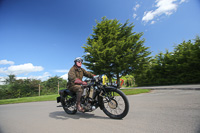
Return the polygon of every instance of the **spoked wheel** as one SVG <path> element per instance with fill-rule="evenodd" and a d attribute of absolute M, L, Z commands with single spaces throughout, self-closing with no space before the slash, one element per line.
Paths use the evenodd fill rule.
<path fill-rule="evenodd" d="M 129 110 L 129 104 L 128 100 L 126 96 L 121 90 L 117 89 L 113 90 L 108 91 L 106 96 L 103 100 L 104 104 L 104 106 L 103 110 L 105 114 L 111 118 L 116 119 L 120 119 L 124 118 L 127 114 Z"/>
<path fill-rule="evenodd" d="M 65 112 L 68 114 L 75 114 L 77 112 L 76 105 L 76 100 L 73 99 L 75 98 L 68 96 L 64 97 L 61 97 L 61 103 Z"/>

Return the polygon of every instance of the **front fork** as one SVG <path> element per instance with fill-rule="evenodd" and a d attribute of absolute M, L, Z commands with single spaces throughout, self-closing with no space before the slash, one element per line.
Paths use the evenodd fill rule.
<path fill-rule="evenodd" d="M 98 97 L 98 102 L 101 110 L 104 109 L 104 103 L 103 98 L 105 98 L 107 102 L 110 102 L 112 100 L 105 94 L 106 93 L 102 91 L 102 93 L 101 91 Z"/>

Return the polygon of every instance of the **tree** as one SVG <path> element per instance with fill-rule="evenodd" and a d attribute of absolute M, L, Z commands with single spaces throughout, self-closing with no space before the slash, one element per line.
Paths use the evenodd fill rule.
<path fill-rule="evenodd" d="M 48 79 L 48 80 L 43 83 L 46 88 L 48 91 L 48 92 L 53 93 L 57 92 L 58 84 L 59 81 L 59 86 L 62 88 L 66 88 L 67 84 L 67 81 L 63 79 L 58 77 L 59 76 L 55 76 Z"/>
<path fill-rule="evenodd" d="M 8 78 L 7 77 L 5 81 L 6 83 L 7 84 L 13 84 L 16 80 L 16 76 L 11 74 L 7 76 L 9 77 Z"/>
<path fill-rule="evenodd" d="M 128 74 L 133 73 L 134 70 L 140 70 L 144 65 L 149 58 L 150 53 L 148 50 L 147 52 L 148 48 L 143 45 L 145 40 L 143 39 L 139 39 L 142 37 L 143 33 L 139 33 L 133 32 L 132 31 L 134 27 L 133 23 L 129 24 L 128 20 L 123 24 L 118 21 L 119 20 L 113 19 L 115 20 L 110 20 L 105 17 L 103 17 L 101 22 L 96 21 L 97 24 L 96 27 L 93 27 L 93 33 L 87 40 L 87 44 L 85 44 L 83 48 L 84 48 L 86 55 L 83 56 L 86 63 L 84 63 L 87 69 L 91 69 L 94 73 L 99 74 L 106 74 L 110 82 L 112 77 L 117 77 L 118 84 L 119 86 L 119 81 L 121 76 L 124 76 Z"/>
<path fill-rule="evenodd" d="M 127 75 L 120 78 L 124 80 L 124 83 L 126 87 L 133 86 L 135 85 L 135 81 L 134 83 L 135 79 L 133 75 Z"/>

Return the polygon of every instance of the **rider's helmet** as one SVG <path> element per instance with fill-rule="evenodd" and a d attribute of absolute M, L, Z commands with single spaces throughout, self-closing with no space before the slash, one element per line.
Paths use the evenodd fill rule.
<path fill-rule="evenodd" d="M 82 64 L 83 60 L 81 57 L 76 57 L 78 58 L 75 58 L 74 62 L 76 66 L 76 62 L 81 62 Z"/>

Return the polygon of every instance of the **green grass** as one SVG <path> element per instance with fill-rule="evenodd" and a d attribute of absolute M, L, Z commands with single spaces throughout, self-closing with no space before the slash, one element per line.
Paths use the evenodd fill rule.
<path fill-rule="evenodd" d="M 58 97 L 58 94 L 53 94 L 55 95 L 46 95 L 42 96 L 28 97 L 19 98 L 9 99 L 0 100 L 0 105 L 3 104 L 8 104 L 19 103 L 32 102 L 45 101 L 49 101 L 56 100 L 56 97 Z"/>
<path fill-rule="evenodd" d="M 53 101 L 55 100 L 56 102 L 56 98 L 60 95 L 57 94 L 53 94 L 55 95 L 46 95 L 42 96 L 30 97 L 18 98 L 12 99 L 8 99 L 0 100 L 0 105 L 3 104 L 8 104 L 19 103 L 32 102 L 47 101 Z M 143 93 L 147 93 L 151 91 L 148 89 L 120 89 L 127 95 L 133 95 Z"/>
<path fill-rule="evenodd" d="M 146 93 L 150 92 L 150 89 L 120 89 L 127 95 L 134 95 L 142 93 Z"/>

